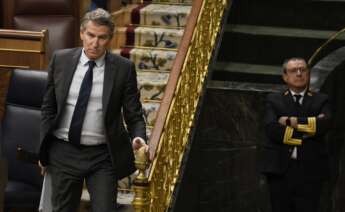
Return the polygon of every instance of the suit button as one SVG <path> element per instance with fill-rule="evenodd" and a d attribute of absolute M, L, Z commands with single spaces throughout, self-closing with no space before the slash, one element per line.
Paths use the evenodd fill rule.
<path fill-rule="evenodd" d="M 288 151 L 291 153 L 292 152 L 292 148 L 291 147 Z"/>

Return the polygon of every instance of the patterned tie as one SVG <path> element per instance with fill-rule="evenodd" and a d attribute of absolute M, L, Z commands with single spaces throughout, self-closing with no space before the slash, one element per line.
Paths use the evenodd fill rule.
<path fill-rule="evenodd" d="M 79 94 L 75 108 L 73 114 L 69 130 L 69 135 L 68 133 L 69 141 L 73 144 L 79 146 L 80 144 L 81 133 L 85 115 L 90 95 L 92 89 L 93 73 L 93 69 L 96 63 L 93 61 L 89 61 L 88 64 L 89 66 L 87 71 L 82 82 L 79 92 Z"/>

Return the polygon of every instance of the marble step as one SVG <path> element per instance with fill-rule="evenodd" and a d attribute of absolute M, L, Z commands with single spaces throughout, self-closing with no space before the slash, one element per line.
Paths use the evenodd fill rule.
<path fill-rule="evenodd" d="M 154 125 L 160 104 L 163 97 L 166 85 L 169 77 L 169 73 L 140 72 L 137 73 L 138 84 L 141 96 L 141 100 L 143 107 L 144 114 L 145 120 L 147 124 L 147 136 L 150 137 L 151 131 Z"/>
<path fill-rule="evenodd" d="M 345 19 L 343 12 L 345 9 L 345 0 L 301 0 L 289 1 L 287 0 L 273 1 L 241 0 L 239 1 L 233 1 L 232 7 L 228 19 L 228 23 L 237 24 L 259 25 L 276 26 L 298 28 L 320 29 L 327 30 L 338 30 L 344 27 Z"/>
<path fill-rule="evenodd" d="M 177 49 L 183 34 L 183 29 L 162 28 L 154 27 L 156 28 L 148 27 L 141 27 L 130 26 L 126 27 L 119 27 L 116 29 L 114 38 L 112 41 L 111 49 L 117 49 L 125 46 L 148 47 L 155 47 L 162 48 Z"/>
<path fill-rule="evenodd" d="M 131 60 L 135 63 L 137 72 L 138 71 L 159 72 L 170 72 L 171 69 L 177 52 L 174 50 L 165 49 L 163 50 L 152 48 L 120 48 L 122 49 L 117 49 L 113 50 L 114 53 L 119 54 L 130 59 Z"/>
<path fill-rule="evenodd" d="M 345 0 L 311 0 L 309 1 L 320 2 L 344 2 L 345 4 Z"/>
<path fill-rule="evenodd" d="M 140 90 L 141 96 L 141 101 L 143 102 L 158 101 L 162 100 L 162 99 L 169 76 L 169 73 L 162 73 L 148 72 L 144 72 L 138 71 L 137 74 L 138 85 Z"/>
<path fill-rule="evenodd" d="M 231 81 L 235 82 L 254 83 L 261 83 L 280 84 L 284 84 L 281 77 L 282 71 L 281 66 L 277 66 L 258 64 L 237 63 L 233 62 L 219 62 L 214 64 L 211 68 L 213 71 L 212 76 L 212 80 L 219 81 Z"/>
<path fill-rule="evenodd" d="M 284 59 L 290 57 L 302 57 L 308 60 L 313 54 L 335 31 L 323 30 L 316 30 L 293 28 L 275 27 L 248 25 L 226 25 L 226 26 L 219 52 L 218 61 L 227 61 L 243 63 L 281 65 Z M 345 45 L 345 35 L 342 35 L 328 46 L 326 51 L 321 51 L 321 56 L 326 55 L 333 50 Z"/>
<path fill-rule="evenodd" d="M 344 2 L 345 4 L 345 0 L 311 0 L 309 1 L 320 2 Z"/>
<path fill-rule="evenodd" d="M 337 31 L 329 30 L 320 30 L 296 28 L 279 27 L 275 26 L 271 26 L 249 25 L 239 25 L 227 24 L 225 30 L 227 32 L 233 32 L 250 34 L 257 35 L 267 35 L 280 36 L 293 37 L 310 38 L 323 39 L 327 39 L 333 35 Z M 336 39 L 341 40 L 345 40 L 345 34 L 342 34 Z"/>
<path fill-rule="evenodd" d="M 134 207 L 133 209 L 132 202 L 134 197 L 134 193 L 132 192 L 130 192 L 118 191 L 117 200 L 117 206 L 116 211 L 119 212 L 134 212 Z M 79 212 L 89 212 L 91 211 L 91 207 L 90 196 L 87 190 L 85 188 L 82 193 L 80 208 L 78 211 Z"/>
<path fill-rule="evenodd" d="M 286 85 L 280 84 L 259 83 L 249 83 L 251 82 L 246 83 L 233 81 L 225 81 L 209 80 L 207 84 L 207 89 L 224 90 L 236 90 L 236 92 L 240 91 L 244 91 L 246 92 L 250 91 L 269 92 L 273 92 L 282 91 L 286 90 Z"/>
<path fill-rule="evenodd" d="M 192 4 L 192 0 L 144 0 L 144 2 L 160 3 L 173 4 L 181 4 L 188 5 Z"/>
<path fill-rule="evenodd" d="M 131 10 L 127 10 L 127 12 L 130 12 L 131 21 L 130 23 L 132 24 L 148 26 L 154 26 L 177 27 L 183 27 L 186 25 L 187 19 L 191 9 L 191 5 L 186 5 L 164 4 L 145 4 L 143 5 L 139 5 Z"/>
<path fill-rule="evenodd" d="M 175 4 L 171 4 L 146 3 L 142 4 L 129 4 L 124 7 L 120 10 L 112 13 L 113 19 L 117 27 L 121 26 L 134 25 L 151 26 L 158 27 L 181 28 L 186 25 L 187 19 L 191 9 L 191 5 Z"/>
<path fill-rule="evenodd" d="M 147 127 L 149 131 L 150 134 L 153 126 L 156 120 L 157 114 L 160 106 L 160 102 L 143 102 L 142 105 L 143 107 L 145 120 L 147 124 Z"/>

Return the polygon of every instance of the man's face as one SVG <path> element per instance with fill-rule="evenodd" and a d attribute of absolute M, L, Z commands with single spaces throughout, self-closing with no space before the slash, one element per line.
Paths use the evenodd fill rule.
<path fill-rule="evenodd" d="M 102 56 L 105 52 L 111 40 L 111 34 L 110 30 L 107 26 L 99 25 L 91 21 L 90 21 L 85 25 L 85 29 L 81 30 L 80 35 L 80 37 L 83 42 L 83 46 L 87 57 L 92 60 L 95 60 Z"/>
<path fill-rule="evenodd" d="M 304 90 L 307 86 L 309 82 L 310 74 L 309 70 L 304 60 L 292 60 L 287 63 L 287 64 L 285 72 L 283 74 L 283 79 L 287 85 L 290 89 L 296 92 L 300 92 Z"/>

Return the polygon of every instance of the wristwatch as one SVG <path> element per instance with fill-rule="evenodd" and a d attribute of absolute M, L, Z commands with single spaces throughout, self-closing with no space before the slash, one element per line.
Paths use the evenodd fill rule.
<path fill-rule="evenodd" d="M 291 126 L 291 122 L 290 118 L 287 118 L 286 121 L 286 126 Z"/>

